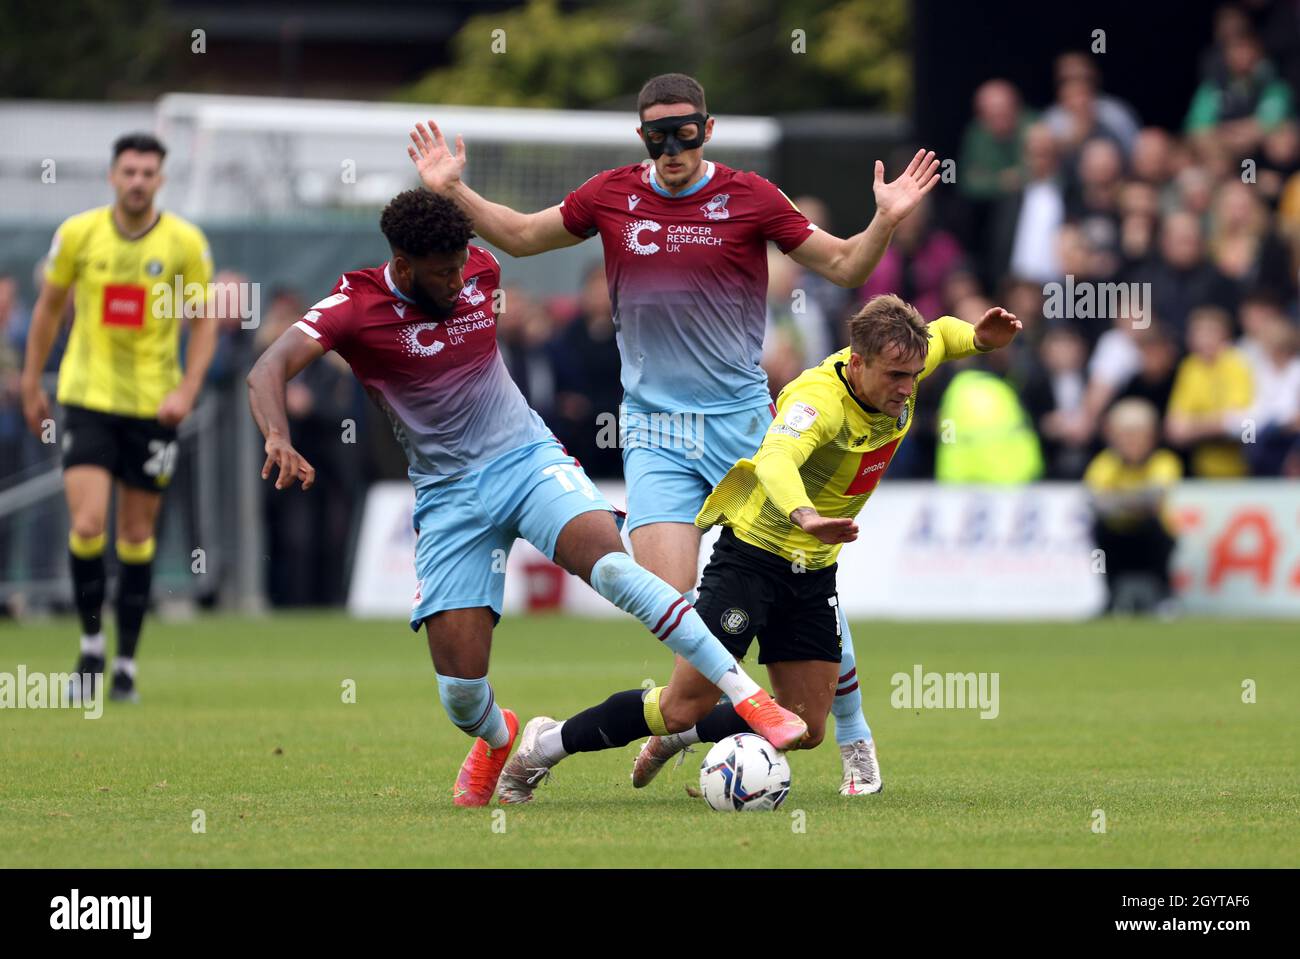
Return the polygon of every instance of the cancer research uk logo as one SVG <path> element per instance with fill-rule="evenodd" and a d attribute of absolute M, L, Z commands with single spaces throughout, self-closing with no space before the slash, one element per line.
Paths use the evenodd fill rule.
<path fill-rule="evenodd" d="M 399 334 L 404 348 L 409 355 L 426 357 L 435 355 L 445 348 L 445 343 L 436 338 L 437 323 L 413 323 L 402 329 Z"/>
<path fill-rule="evenodd" d="M 95 676 L 89 673 L 80 674 L 29 672 L 24 664 L 19 664 L 15 673 L 0 672 L 0 709 L 81 709 L 86 719 L 99 719 L 103 714 L 103 695 L 83 699 L 80 691 L 94 688 Z"/>
<path fill-rule="evenodd" d="M 50 928 L 57 931 L 97 930 L 102 931 L 130 931 L 134 940 L 149 939 L 151 934 L 151 896 L 82 896 L 77 888 L 72 888 L 70 896 L 58 896 L 51 899 Z"/>
<path fill-rule="evenodd" d="M 658 221 L 644 219 L 631 222 L 624 229 L 623 234 L 626 250 L 639 255 L 652 255 L 661 251 L 661 246 L 651 235 L 663 232 L 664 245 L 662 249 L 668 253 L 678 253 L 688 246 L 722 246 L 723 238 L 713 234 L 713 227 L 708 225 L 686 224 L 671 224 L 665 229 Z M 711 217 L 715 219 L 724 219 L 727 215 L 724 202 L 721 216 Z"/>

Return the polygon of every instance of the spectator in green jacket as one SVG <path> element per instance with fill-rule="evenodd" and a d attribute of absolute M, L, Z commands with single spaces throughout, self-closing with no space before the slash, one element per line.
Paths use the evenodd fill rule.
<path fill-rule="evenodd" d="M 1021 185 L 1020 164 L 1024 132 L 1034 118 L 1022 107 L 1019 92 L 1009 81 L 993 78 L 977 88 L 974 98 L 974 116 L 965 131 L 959 156 L 956 181 L 959 191 L 972 200 L 992 200 L 1016 192 Z"/>
<path fill-rule="evenodd" d="M 1249 33 L 1232 37 L 1225 47 L 1222 65 L 1196 89 L 1185 122 L 1185 131 L 1198 139 L 1222 142 L 1236 157 L 1243 157 L 1255 150 L 1261 140 L 1292 115 L 1291 93 L 1286 83 L 1280 79 L 1272 63 L 1266 59 L 1259 38 Z"/>

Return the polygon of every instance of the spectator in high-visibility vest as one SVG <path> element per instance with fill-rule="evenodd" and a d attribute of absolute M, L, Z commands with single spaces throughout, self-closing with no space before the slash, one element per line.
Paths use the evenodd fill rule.
<path fill-rule="evenodd" d="M 1037 480 L 1043 473 L 1043 460 L 1038 439 L 1027 413 L 1014 389 L 997 375 L 978 369 L 969 369 L 956 374 L 944 394 L 939 411 L 939 443 L 936 454 L 936 478 L 941 482 L 964 483 L 1017 484 Z"/>

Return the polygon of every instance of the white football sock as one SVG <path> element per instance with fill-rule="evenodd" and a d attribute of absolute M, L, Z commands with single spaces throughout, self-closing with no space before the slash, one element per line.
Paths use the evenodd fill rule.
<path fill-rule="evenodd" d="M 103 657 L 105 654 L 106 645 L 104 633 L 101 632 L 91 636 L 82 635 L 80 642 L 80 651 L 82 655 Z"/>
<path fill-rule="evenodd" d="M 537 743 L 539 751 L 543 759 L 551 765 L 554 765 L 564 758 L 570 755 L 563 747 L 561 732 L 564 723 L 561 722 L 539 734 Z"/>
<path fill-rule="evenodd" d="M 114 674 L 123 674 L 134 680 L 136 673 L 136 669 L 134 659 L 125 657 L 117 656 L 114 661 Z"/>
<path fill-rule="evenodd" d="M 667 740 L 675 737 L 678 743 L 684 747 L 697 744 L 701 741 L 700 736 L 696 727 L 692 725 L 689 729 L 673 735 L 672 737 L 663 737 Z"/>
<path fill-rule="evenodd" d="M 743 671 L 739 663 L 735 663 L 733 667 L 729 669 L 714 683 L 733 705 L 740 704 L 760 691 L 759 685 Z"/>

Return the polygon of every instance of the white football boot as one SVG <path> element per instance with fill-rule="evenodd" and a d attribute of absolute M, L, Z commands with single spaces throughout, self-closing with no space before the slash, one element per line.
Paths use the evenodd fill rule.
<path fill-rule="evenodd" d="M 664 736 L 652 736 L 644 743 L 635 760 L 631 777 L 634 788 L 643 788 L 653 779 L 667 762 L 675 755 L 679 755 L 678 767 L 684 762 L 686 754 L 695 752 L 687 746 L 683 745 L 679 736 L 675 734 Z"/>
<path fill-rule="evenodd" d="M 840 746 L 844 775 L 840 788 L 840 795 L 853 796 L 880 793 L 883 789 L 883 783 L 878 764 L 874 740 L 859 740 L 854 743 Z"/>
<path fill-rule="evenodd" d="M 548 778 L 553 764 L 542 755 L 538 742 L 541 733 L 560 724 L 549 717 L 535 717 L 527 723 L 520 738 L 519 747 L 503 768 L 499 777 L 497 790 L 499 801 L 504 804 L 526 803 L 533 799 L 534 790 Z"/>

